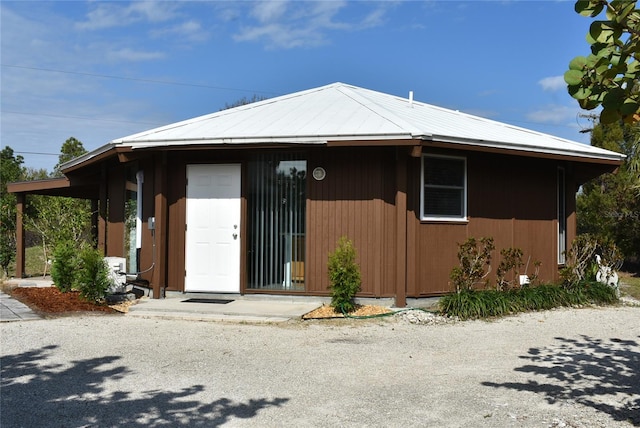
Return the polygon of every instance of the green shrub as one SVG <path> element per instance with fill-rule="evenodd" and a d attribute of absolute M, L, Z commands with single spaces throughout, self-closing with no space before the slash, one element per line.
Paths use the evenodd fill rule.
<path fill-rule="evenodd" d="M 13 238 L 11 231 L 5 231 L 0 223 L 0 268 L 2 269 L 3 277 L 9 277 L 9 267 L 15 260 L 16 248 L 15 243 L 15 239 L 11 239 Z"/>
<path fill-rule="evenodd" d="M 533 287 L 525 287 L 506 291 L 488 290 L 465 290 L 441 297 L 439 305 L 441 312 L 449 316 L 456 316 L 462 319 L 472 319 L 494 317 L 498 317 L 520 312 L 546 310 L 558 307 L 591 304 L 603 305 L 616 303 L 618 299 L 614 288 L 598 282 L 583 281 L 570 288 L 562 286 L 545 284 Z"/>
<path fill-rule="evenodd" d="M 595 261 L 595 256 L 598 245 L 597 239 L 587 234 L 576 237 L 572 242 L 571 247 L 566 253 L 566 261 L 565 265 L 560 272 L 560 275 L 564 285 L 569 288 L 577 287 L 580 282 L 584 280 L 590 280 L 595 279 L 595 274 L 598 268 Z"/>
<path fill-rule="evenodd" d="M 356 261 L 356 251 L 351 241 L 345 237 L 340 237 L 336 250 L 329 255 L 328 264 L 328 271 L 330 283 L 331 295 L 331 305 L 334 309 L 349 312 L 355 310 L 355 294 L 360 291 L 361 283 L 361 278 L 360 269 Z"/>
<path fill-rule="evenodd" d="M 76 277 L 78 273 L 78 261 L 76 244 L 71 241 L 62 241 L 54 248 L 53 259 L 51 270 L 51 277 L 56 287 L 63 293 L 71 291 L 74 288 Z"/>
<path fill-rule="evenodd" d="M 499 251 L 502 258 L 496 270 L 496 288 L 499 290 L 504 290 L 513 287 L 516 283 L 519 287 L 519 273 L 518 269 L 524 265 L 522 260 L 523 252 L 520 248 L 506 248 Z M 510 271 L 513 275 L 514 280 L 508 280 L 506 277 Z"/>
<path fill-rule="evenodd" d="M 457 255 L 460 263 L 460 265 L 453 268 L 450 274 L 450 278 L 455 286 L 456 292 L 470 290 L 481 280 L 487 276 L 490 270 L 491 253 L 495 248 L 494 242 L 493 238 L 481 238 L 480 240 L 470 237 L 463 244 L 459 244 L 459 250 Z M 487 270 L 485 273 L 485 266 L 487 266 Z"/>
<path fill-rule="evenodd" d="M 595 281 L 585 282 L 581 285 L 583 295 L 586 300 L 585 303 L 602 304 L 612 304 L 618 302 L 619 300 L 616 289 L 606 284 Z"/>
<path fill-rule="evenodd" d="M 92 301 L 97 301 L 103 299 L 110 284 L 108 267 L 104 260 L 102 253 L 98 250 L 91 248 L 84 248 L 80 254 L 80 267 L 77 278 L 77 287 L 81 295 L 85 300 Z"/>

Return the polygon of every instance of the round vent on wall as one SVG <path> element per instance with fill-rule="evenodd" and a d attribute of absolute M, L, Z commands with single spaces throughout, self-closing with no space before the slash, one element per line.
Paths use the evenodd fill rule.
<path fill-rule="evenodd" d="M 324 179 L 326 175 L 326 172 L 324 168 L 320 167 L 315 167 L 312 173 L 314 179 L 318 181 L 320 181 Z"/>

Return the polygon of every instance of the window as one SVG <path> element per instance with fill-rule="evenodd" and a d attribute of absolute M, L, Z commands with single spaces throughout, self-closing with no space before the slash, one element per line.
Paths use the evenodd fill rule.
<path fill-rule="evenodd" d="M 421 219 L 429 220 L 466 220 L 466 159 L 461 157 L 454 157 L 430 155 L 423 155 L 422 161 Z"/>
<path fill-rule="evenodd" d="M 558 168 L 557 179 L 557 219 L 558 229 L 557 233 L 558 239 L 558 264 L 565 264 L 566 261 L 565 254 L 567 247 L 567 243 L 566 228 L 567 224 L 566 215 L 566 201 L 565 172 L 563 168 Z"/>
<path fill-rule="evenodd" d="M 280 290 L 285 289 L 304 291 L 306 210 L 306 176 L 307 162 L 300 154 L 277 153 L 257 153 L 249 163 L 248 168 L 247 228 L 248 236 L 248 289 Z"/>

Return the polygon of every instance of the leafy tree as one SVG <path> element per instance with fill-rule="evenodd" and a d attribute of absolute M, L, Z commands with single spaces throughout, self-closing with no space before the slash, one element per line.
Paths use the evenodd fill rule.
<path fill-rule="evenodd" d="M 8 269 L 15 257 L 16 245 L 16 200 L 15 195 L 7 193 L 7 183 L 17 181 L 23 179 L 24 171 L 22 165 L 24 161 L 23 157 L 19 155 L 15 155 L 12 147 L 6 146 L 0 153 L 0 267 L 3 271 L 5 276 L 9 274 Z"/>
<path fill-rule="evenodd" d="M 59 156 L 58 163 L 54 168 L 53 175 L 60 178 L 63 174 L 60 170 L 61 165 L 88 152 L 83 146 L 82 142 L 73 137 L 69 137 L 63 144 L 61 148 L 61 153 Z"/>
<path fill-rule="evenodd" d="M 251 98 L 243 97 L 236 101 L 230 104 L 226 103 L 225 104 L 224 108 L 220 109 L 220 111 L 229 109 L 261 101 L 268 99 L 267 97 L 261 96 L 254 94 Z"/>
<path fill-rule="evenodd" d="M 592 132 L 591 141 L 592 145 L 626 154 L 627 157 L 616 173 L 604 174 L 584 184 L 577 198 L 578 233 L 588 233 L 600 241 L 613 240 L 627 258 L 640 258 L 640 124 L 626 124 L 619 121 L 611 124 L 596 124 Z"/>
<path fill-rule="evenodd" d="M 61 243 L 67 241 L 76 243 L 79 247 L 81 243 L 90 241 L 91 210 L 89 201 L 65 197 L 58 197 L 35 195 L 31 195 L 25 215 L 25 225 L 27 229 L 35 233 L 40 239 L 43 255 L 43 260 L 48 261 L 53 253 L 53 249 Z M 60 165 L 87 152 L 81 142 L 71 136 L 63 143 L 59 157 L 59 162 L 54 168 L 53 176 L 62 176 Z M 46 171 L 40 170 L 29 170 L 29 179 L 46 178 Z M 45 264 L 43 273 L 46 273 L 47 265 Z"/>
<path fill-rule="evenodd" d="M 640 121 L 640 88 L 639 84 L 640 66 L 638 55 L 640 55 L 640 11 L 636 7 L 636 1 L 622 0 L 580 0 L 575 3 L 575 11 L 581 15 L 594 18 L 598 17 L 604 12 L 604 19 L 593 20 L 586 37 L 591 47 L 591 55 L 574 57 L 569 64 L 569 70 L 565 72 L 564 77 L 570 95 L 577 100 L 582 108 L 589 110 L 602 106 L 600 122 L 604 124 L 613 123 L 621 119 L 628 123 Z"/>

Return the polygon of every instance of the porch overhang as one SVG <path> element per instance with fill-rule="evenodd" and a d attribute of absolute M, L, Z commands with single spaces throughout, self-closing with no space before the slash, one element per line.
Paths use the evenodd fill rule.
<path fill-rule="evenodd" d="M 96 199 L 99 191 L 99 182 L 85 179 L 63 177 L 57 178 L 11 183 L 7 184 L 7 192 L 15 194 L 27 194 L 51 196 L 67 197 L 83 199 Z"/>

